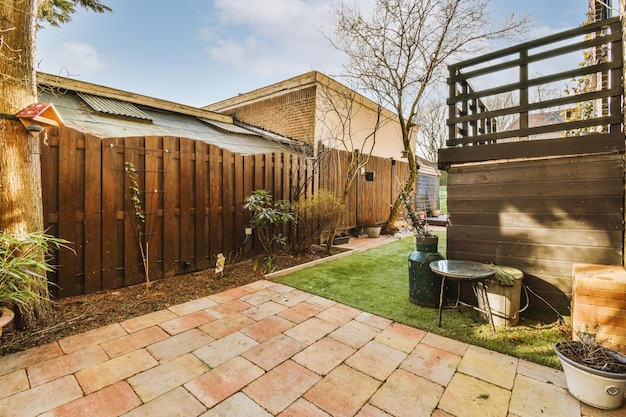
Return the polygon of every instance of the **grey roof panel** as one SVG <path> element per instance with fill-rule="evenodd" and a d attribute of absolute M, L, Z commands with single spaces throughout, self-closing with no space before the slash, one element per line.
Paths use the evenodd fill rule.
<path fill-rule="evenodd" d="M 204 118 L 197 118 L 201 121 L 213 126 L 231 133 L 235 133 L 242 134 L 257 136 L 262 136 L 262 135 L 234 124 L 230 124 L 222 122 L 212 120 Z"/>
<path fill-rule="evenodd" d="M 82 92 L 77 92 L 78 96 L 84 100 L 93 110 L 119 116 L 123 116 L 146 120 L 153 120 L 150 116 L 131 103 L 119 100 L 103 97 Z"/>

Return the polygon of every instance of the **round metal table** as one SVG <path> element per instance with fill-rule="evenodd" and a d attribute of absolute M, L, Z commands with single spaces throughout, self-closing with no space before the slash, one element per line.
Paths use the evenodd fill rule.
<path fill-rule="evenodd" d="M 429 263 L 429 266 L 432 271 L 442 277 L 440 292 L 438 326 L 441 326 L 444 293 L 445 279 L 456 281 L 459 289 L 461 282 L 469 282 L 474 285 L 480 283 L 485 291 L 486 295 L 485 281 L 495 276 L 495 268 L 479 262 L 460 260 L 440 260 Z M 489 297 L 485 297 L 485 303 L 490 323 L 493 331 L 495 332 L 495 327 L 488 298 Z M 456 306 L 459 304 L 460 291 L 457 291 L 457 295 Z M 477 309 L 477 307 L 469 305 L 471 307 Z"/>

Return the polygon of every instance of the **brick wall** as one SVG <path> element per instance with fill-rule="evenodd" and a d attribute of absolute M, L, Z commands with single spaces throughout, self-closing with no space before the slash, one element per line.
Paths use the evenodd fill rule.
<path fill-rule="evenodd" d="M 237 119 L 249 124 L 260 127 L 279 134 L 311 144 L 314 136 L 315 110 L 315 87 L 311 87 L 258 102 L 238 107 L 232 111 Z"/>

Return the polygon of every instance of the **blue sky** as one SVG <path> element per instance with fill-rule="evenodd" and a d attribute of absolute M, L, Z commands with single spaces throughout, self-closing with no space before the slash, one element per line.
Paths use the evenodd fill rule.
<path fill-rule="evenodd" d="M 332 76 L 341 73 L 342 56 L 332 49 L 320 32 L 329 33 L 329 0 L 179 0 L 175 2 L 160 0 L 103 0 L 113 9 L 113 13 L 99 14 L 81 11 L 74 15 L 71 22 L 57 28 L 47 27 L 39 31 L 37 37 L 38 70 L 158 98 L 195 106 L 202 106 L 246 92 L 313 70 L 318 70 Z M 528 35 L 528 40 L 577 26 L 584 20 L 588 0 L 491 0 L 497 17 L 516 13 L 533 15 L 534 27 Z"/>

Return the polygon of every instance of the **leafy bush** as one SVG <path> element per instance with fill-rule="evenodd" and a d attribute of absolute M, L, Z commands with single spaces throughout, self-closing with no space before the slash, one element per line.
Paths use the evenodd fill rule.
<path fill-rule="evenodd" d="M 256 230 L 259 241 L 268 256 L 271 256 L 274 243 L 284 246 L 287 242 L 287 237 L 282 235 L 282 233 L 274 234 L 270 230 L 270 226 L 275 225 L 282 225 L 295 220 L 292 212 L 293 208 L 290 202 L 286 200 L 281 200 L 274 202 L 271 194 L 266 190 L 255 190 L 245 201 L 243 208 L 250 211 L 251 215 L 251 220 L 250 224 L 253 230 Z"/>
<path fill-rule="evenodd" d="M 292 239 L 294 252 L 299 253 L 306 251 L 312 244 L 318 244 L 323 233 L 333 229 L 338 219 L 341 215 L 344 209 L 344 205 L 338 197 L 332 192 L 324 190 L 320 190 L 318 194 L 302 201 L 296 204 L 294 210 L 297 220 L 297 227 L 295 231 L 296 238 Z"/>

